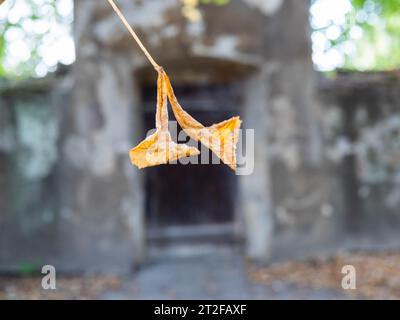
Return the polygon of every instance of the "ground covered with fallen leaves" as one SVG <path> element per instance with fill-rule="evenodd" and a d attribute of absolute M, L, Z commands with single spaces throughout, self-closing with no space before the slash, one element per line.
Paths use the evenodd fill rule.
<path fill-rule="evenodd" d="M 57 277 L 57 286 L 56 290 L 43 290 L 41 284 L 42 278 L 40 277 L 25 276 L 21 277 L 13 276 L 10 277 L 0 276 L 0 300 L 13 300 L 17 299 L 30 300 L 73 300 L 80 299 L 84 300 L 91 299 L 99 299 L 101 295 L 109 291 L 119 290 L 121 283 L 121 278 L 114 276 L 86 275 L 88 276 L 65 276 Z"/>
<path fill-rule="evenodd" d="M 302 287 L 318 289 L 332 289 L 337 290 L 351 298 L 360 299 L 400 299 L 400 252 L 392 252 L 370 253 L 364 252 L 352 253 L 348 252 L 339 254 L 325 258 L 314 257 L 303 261 L 292 261 L 272 264 L 266 267 L 255 266 L 253 265 L 249 267 L 249 275 L 252 281 L 268 285 L 278 282 L 290 283 Z M 356 290 L 343 290 L 341 283 L 344 276 L 341 272 L 344 265 L 351 265 L 355 267 L 356 273 Z"/>
<path fill-rule="evenodd" d="M 303 260 L 274 263 L 262 266 L 244 262 L 242 254 L 228 254 L 224 257 L 214 256 L 191 261 L 178 259 L 159 263 L 126 277 L 120 277 L 113 275 L 89 275 L 75 276 L 57 275 L 57 290 L 42 290 L 40 276 L 12 276 L 0 275 L 0 300 L 7 299 L 111 299 L 147 299 L 162 298 L 183 299 L 187 298 L 204 299 L 242 298 L 247 299 L 387 299 L 400 299 L 400 252 L 344 252 L 327 257 L 317 256 Z M 344 290 L 341 286 L 343 276 L 341 272 L 344 265 L 353 265 L 356 270 L 356 290 Z M 213 294 L 206 290 L 211 283 L 215 285 Z M 163 291 L 173 290 L 176 294 L 171 296 Z"/>

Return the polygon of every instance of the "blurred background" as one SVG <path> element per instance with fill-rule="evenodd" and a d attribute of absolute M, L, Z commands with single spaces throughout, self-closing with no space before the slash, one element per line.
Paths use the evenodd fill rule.
<path fill-rule="evenodd" d="M 188 112 L 207 126 L 235 115 L 242 116 L 244 129 L 254 130 L 254 144 L 244 131 L 242 157 L 253 169 L 249 175 L 237 175 L 224 165 L 171 165 L 139 170 L 130 163 L 128 152 L 153 128 L 156 97 L 156 74 L 106 0 L 5 0 L 0 6 L 0 299 L 205 299 L 307 299 L 400 298 L 400 71 L 400 0 L 120 0 L 116 1 L 155 59 L 169 74 L 179 100 Z M 57 269 L 57 290 L 43 290 L 41 284 L 41 268 L 51 264 Z M 341 285 L 344 265 L 353 265 L 357 272 L 357 290 L 344 290 Z"/>

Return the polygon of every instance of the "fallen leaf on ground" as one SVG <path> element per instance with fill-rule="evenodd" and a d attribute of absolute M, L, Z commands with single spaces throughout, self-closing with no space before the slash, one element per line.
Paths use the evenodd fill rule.
<path fill-rule="evenodd" d="M 325 258 L 315 257 L 302 261 L 291 261 L 275 263 L 265 267 L 254 265 L 250 265 L 248 270 L 250 277 L 254 282 L 261 283 L 269 286 L 278 282 L 295 284 L 304 287 L 309 287 L 317 289 L 333 289 L 355 298 L 380 299 L 400 299 L 400 253 L 388 251 L 386 252 L 351 252 L 341 253 Z M 341 285 L 344 275 L 341 268 L 346 265 L 351 265 L 355 267 L 356 271 L 356 290 L 344 290 Z"/>

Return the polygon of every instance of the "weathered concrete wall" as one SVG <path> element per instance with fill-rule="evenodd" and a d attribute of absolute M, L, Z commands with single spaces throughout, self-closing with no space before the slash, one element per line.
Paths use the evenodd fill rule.
<path fill-rule="evenodd" d="M 332 169 L 322 153 L 323 141 L 321 122 L 321 108 L 316 99 L 316 80 L 312 65 L 311 54 L 308 1 L 283 1 L 273 15 L 266 16 L 263 26 L 263 44 L 262 48 L 266 78 L 265 84 L 267 92 L 267 141 L 266 145 L 271 175 L 272 202 L 274 210 L 275 232 L 275 241 L 284 243 L 296 241 L 296 238 L 307 238 L 315 242 L 327 241 L 335 236 L 336 221 L 330 218 L 330 214 L 337 201 L 331 197 L 335 194 L 335 182 L 330 174 Z"/>
<path fill-rule="evenodd" d="M 327 217 L 333 205 L 330 196 L 335 185 L 324 175 L 328 170 L 321 152 L 322 140 L 318 123 L 320 114 L 314 98 L 314 79 L 310 53 L 309 0 L 286 0 L 266 3 L 252 0 L 232 1 L 226 6 L 201 6 L 203 20 L 189 21 L 183 17 L 180 3 L 174 0 L 164 1 L 135 2 L 120 0 L 119 5 L 152 54 L 170 73 L 174 82 L 183 78 L 185 82 L 222 80 L 241 83 L 240 89 L 259 94 L 259 100 L 253 99 L 244 106 L 244 127 L 255 129 L 256 139 L 256 173 L 243 179 L 240 197 L 248 255 L 254 258 L 266 259 L 269 255 L 274 225 L 279 232 L 315 234 L 316 239 L 330 235 L 329 231 L 335 232 L 331 222 Z M 85 119 L 81 105 L 97 105 L 94 101 L 96 88 L 104 81 L 116 87 L 104 97 L 98 96 L 96 102 L 101 105 L 108 99 L 112 101 L 135 101 L 135 96 L 126 88 L 132 88 L 142 79 L 134 78 L 132 83 L 127 70 L 133 72 L 147 63 L 130 36 L 107 3 L 76 1 L 76 31 L 79 77 L 85 79 L 78 84 L 79 105 L 75 116 L 85 123 L 94 120 Z M 217 61 L 234 61 L 237 68 L 218 69 Z M 220 70 L 219 76 L 206 80 L 212 69 Z M 131 118 L 125 106 L 120 121 Z M 120 133 L 119 139 L 126 142 L 128 134 Z M 247 70 L 247 74 L 240 73 L 241 68 Z M 89 119 L 96 119 L 96 115 L 90 115 Z M 251 83 L 260 88 L 251 88 Z M 203 74 L 196 73 L 199 68 Z M 108 70 L 102 73 L 98 69 Z M 118 117 L 110 113 L 109 117 Z M 103 148 L 107 145 L 102 141 Z"/>
<path fill-rule="evenodd" d="M 325 82 L 320 93 L 320 98 L 325 107 L 326 113 L 324 119 L 326 137 L 328 142 L 324 151 L 331 162 L 335 163 L 342 188 L 343 211 L 342 222 L 345 229 L 353 231 L 364 231 L 385 233 L 398 227 L 400 202 L 399 190 L 400 150 L 399 140 L 400 124 L 399 112 L 400 100 L 400 77 L 398 72 L 380 73 L 340 73 L 334 82 Z"/>
<path fill-rule="evenodd" d="M 120 0 L 118 4 L 156 59 L 170 74 L 173 82 L 196 83 L 226 82 L 243 92 L 242 116 L 244 121 L 244 128 L 255 129 L 254 174 L 241 178 L 238 208 L 247 255 L 254 259 L 265 260 L 270 256 L 274 232 L 307 232 L 316 228 L 318 237 L 325 234 L 315 226 L 324 208 L 329 210 L 329 184 L 325 188 L 324 163 L 321 155 L 318 122 L 318 107 L 314 102 L 313 74 L 310 53 L 307 0 L 285 0 L 266 3 L 254 0 L 234 0 L 225 6 L 201 6 L 203 20 L 189 21 L 182 16 L 180 1 L 171 0 L 142 1 Z M 112 268 L 127 270 L 134 264 L 143 261 L 145 246 L 144 188 L 141 173 L 129 163 L 127 151 L 142 139 L 139 87 L 146 81 L 156 81 L 154 73 L 122 24 L 106 2 L 75 0 L 75 37 L 77 57 L 73 70 L 74 88 L 71 103 L 62 111 L 58 142 L 57 183 L 58 199 L 56 228 L 48 229 L 56 234 L 56 241 L 49 235 L 58 255 L 56 260 L 62 269 L 81 269 Z"/>
<path fill-rule="evenodd" d="M 74 260 L 74 266 L 78 268 L 94 269 L 98 268 L 105 269 L 109 268 L 127 272 L 136 264 L 142 261 L 144 248 L 143 209 L 143 186 L 139 172 L 132 169 L 127 153 L 141 135 L 140 124 L 137 115 L 139 109 L 131 72 L 133 63 L 130 54 L 122 50 L 114 51 L 98 44 L 93 35 L 101 6 L 98 1 L 77 1 L 75 5 L 75 37 L 77 56 L 73 70 L 74 84 L 72 105 L 65 111 L 63 133 L 60 143 L 60 150 L 63 160 L 60 166 L 60 178 L 63 182 L 62 191 L 60 195 L 61 211 L 67 222 L 62 228 L 71 238 L 64 248 Z M 84 266 L 80 265 L 81 261 L 85 262 Z"/>
<path fill-rule="evenodd" d="M 122 152 L 120 166 L 116 166 L 113 172 L 125 170 L 119 177 L 120 194 L 113 194 L 114 199 L 123 198 L 128 204 L 125 209 L 110 208 L 106 198 L 95 199 L 105 216 L 111 212 L 124 217 L 131 216 L 130 222 L 133 229 L 132 238 L 138 233 L 140 240 L 134 238 L 135 243 L 143 243 L 143 188 L 138 170 L 127 163 L 126 151 L 141 140 L 140 124 L 135 122 L 139 117 L 140 111 L 139 98 L 136 93 L 140 84 L 147 81 L 155 81 L 155 73 L 148 66 L 147 62 L 128 33 L 107 3 L 80 1 L 76 1 L 76 23 L 75 34 L 77 46 L 77 60 L 76 65 L 77 75 L 76 108 L 71 112 L 76 126 L 81 122 L 82 129 L 77 128 L 74 138 L 80 139 L 93 135 L 93 130 L 103 132 L 102 124 L 83 130 L 83 126 L 97 118 L 109 123 L 109 129 L 99 144 L 103 149 L 97 154 L 91 154 L 88 158 L 92 166 L 96 161 L 101 162 L 105 151 L 116 157 Z M 175 84 L 181 81 L 187 84 L 201 83 L 212 83 L 218 81 L 241 83 L 238 88 L 244 88 L 250 79 L 264 79 L 262 45 L 262 25 L 266 16 L 263 11 L 246 1 L 234 1 L 225 7 L 207 6 L 202 9 L 203 19 L 196 22 L 188 21 L 182 16 L 180 1 L 160 1 L 144 2 L 118 1 L 119 5 L 156 60 L 166 68 Z M 264 258 L 268 256 L 272 231 L 272 212 L 268 187 L 268 171 L 261 168 L 267 168 L 266 154 L 262 152 L 256 156 L 259 185 L 243 181 L 248 192 L 255 191 L 251 197 L 245 196 L 242 204 L 244 220 L 257 227 L 257 232 L 252 228 L 244 228 L 248 242 L 248 254 L 255 258 Z M 98 183 L 97 175 L 105 175 L 103 167 L 98 173 L 85 170 L 86 176 L 78 175 L 77 182 L 73 182 L 73 189 L 78 191 L 80 184 L 90 188 Z M 91 212 L 93 205 L 93 199 L 87 196 L 82 198 L 88 204 L 72 211 Z M 262 150 L 263 139 L 257 139 L 257 153 Z M 263 112 L 266 100 L 259 104 Z M 128 176 L 129 187 L 122 182 Z M 121 169 L 121 164 L 127 165 L 126 169 Z M 113 88 L 105 94 L 105 88 Z M 116 144 L 122 147 L 115 151 Z M 115 104 L 118 100 L 118 114 Z"/>
<path fill-rule="evenodd" d="M 1 86 L 0 117 L 0 220 L 0 268 L 22 268 L 27 265 L 39 265 L 53 255 L 57 247 L 57 238 L 55 238 L 59 216 L 58 197 L 58 181 L 56 175 L 56 169 L 59 158 L 57 143 L 59 135 L 59 110 L 63 105 L 59 99 L 63 97 L 62 86 L 56 88 L 57 79 L 45 79 L 28 82 L 16 85 L 10 84 Z"/>
<path fill-rule="evenodd" d="M 131 177 L 129 173 L 118 171 L 113 176 L 113 167 L 124 169 L 123 160 L 114 158 L 108 142 L 102 150 L 102 139 L 118 132 L 122 125 L 114 123 L 112 132 L 96 132 L 91 126 L 96 119 L 93 114 L 97 110 L 83 110 L 84 119 L 79 118 L 79 124 L 73 123 L 73 96 L 75 80 L 71 74 L 58 78 L 51 77 L 41 80 L 32 80 L 25 83 L 5 85 L 1 87 L 0 167 L 0 270 L 38 270 L 45 264 L 54 265 L 60 271 L 104 271 L 129 272 L 134 265 L 137 241 L 132 240 L 132 230 L 129 229 L 130 223 L 140 225 L 129 216 L 122 216 L 124 212 L 137 212 L 137 198 L 131 194 L 133 188 L 126 181 Z M 84 133 L 90 127 L 88 141 L 81 139 L 72 128 L 80 125 Z M 95 171 L 94 179 L 84 179 Z M 86 102 L 85 98 L 75 96 L 78 101 Z M 111 143 L 111 147 L 122 148 L 115 143 Z M 125 193 L 129 194 L 129 201 L 123 198 Z M 124 158 L 129 147 L 124 146 Z M 113 121 L 112 117 L 106 115 L 107 121 Z M 119 162 L 112 165 L 110 170 L 110 161 Z M 106 91 L 99 90 L 100 94 L 106 95 Z M 89 158 L 93 153 L 94 159 Z M 116 140 L 121 142 L 117 135 Z M 105 84 L 108 91 L 109 85 Z"/>
<path fill-rule="evenodd" d="M 3 108 L 0 120 L 21 127 L 21 133 L 1 127 L 0 145 L 3 151 L 14 145 L 11 159 L 8 151 L 0 152 L 0 187 L 16 194 L 10 180 L 24 186 L 16 198 L 24 201 L 0 201 L 0 209 L 20 214 L 19 222 L 31 228 L 38 224 L 37 230 L 24 233 L 25 226 L 9 227 L 10 218 L 3 220 L 1 236 L 2 255 L 0 261 L 9 265 L 38 259 L 42 262 L 55 264 L 60 270 L 109 270 L 128 271 L 133 265 L 143 261 L 145 254 L 144 186 L 141 172 L 129 163 L 128 150 L 143 138 L 140 89 L 144 83 L 155 82 L 156 75 L 106 1 L 75 0 L 75 37 L 77 57 L 69 83 L 71 95 L 66 99 L 64 90 L 57 103 L 49 98 L 47 91 L 38 98 L 18 99 L 20 107 L 10 104 Z M 333 160 L 329 147 L 336 141 L 335 117 L 340 107 L 322 108 L 316 98 L 316 83 L 311 61 L 308 15 L 309 0 L 284 0 L 280 1 L 234 0 L 227 6 L 201 6 L 203 19 L 195 22 L 188 21 L 182 16 L 180 2 L 173 0 L 138 1 L 120 0 L 119 4 L 155 58 L 169 72 L 174 83 L 196 84 L 229 83 L 243 93 L 241 109 L 245 129 L 255 129 L 254 174 L 241 177 L 238 199 L 239 228 L 246 242 L 246 254 L 253 259 L 266 260 L 270 257 L 273 241 L 290 245 L 301 237 L 307 237 L 316 243 L 336 237 L 346 218 L 344 204 L 349 205 L 342 191 L 342 177 L 336 173 L 340 165 Z M 25 127 L 41 123 L 40 129 L 34 128 L 37 134 L 46 136 L 47 145 L 33 146 Z M 8 177 L 10 165 L 19 164 L 24 179 L 35 177 L 35 183 Z M 55 111 L 60 122 L 47 120 Z M 344 172 L 351 172 L 352 161 L 343 167 Z M 22 141 L 17 149 L 15 139 Z M 23 162 L 29 157 L 29 165 Z"/>

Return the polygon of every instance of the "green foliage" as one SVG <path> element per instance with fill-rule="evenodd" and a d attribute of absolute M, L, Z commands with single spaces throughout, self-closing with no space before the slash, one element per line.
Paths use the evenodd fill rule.
<path fill-rule="evenodd" d="M 0 24 L 0 77 L 22 78 L 34 75 L 36 67 L 42 62 L 43 58 L 40 53 L 40 47 L 45 38 L 48 42 L 50 30 L 54 23 L 67 24 L 71 22 L 69 18 L 60 14 L 57 9 L 57 1 L 49 0 L 8 0 L 2 4 L 2 9 L 5 10 L 5 15 Z M 11 69 L 5 67 L 6 58 L 11 55 L 9 51 L 12 37 L 8 35 L 12 33 L 22 35 L 24 43 L 29 46 L 29 57 L 18 62 L 16 66 Z M 38 33 L 32 26 L 39 22 L 47 22 L 48 28 Z M 18 12 L 22 3 L 24 6 L 22 12 Z M 18 13 L 13 16 L 9 13 L 13 11 Z"/>
<path fill-rule="evenodd" d="M 230 0 L 201 0 L 202 3 L 206 4 L 210 4 L 223 5 L 227 4 Z"/>
<path fill-rule="evenodd" d="M 395 69 L 400 67 L 400 0 L 351 0 L 352 9 L 346 15 L 345 23 L 340 25 L 341 33 L 339 37 L 330 41 L 332 48 L 337 48 L 345 53 L 345 62 L 343 67 L 348 69 L 365 70 L 386 70 Z M 350 44 L 354 49 L 350 52 L 344 52 L 343 47 Z M 356 38 L 352 38 L 352 33 L 358 29 L 361 36 Z"/>
<path fill-rule="evenodd" d="M 5 40 L 4 33 L 1 33 L 0 36 L 0 77 L 1 77 L 5 75 L 5 70 L 2 62 L 4 61 L 5 53 Z"/>
<path fill-rule="evenodd" d="M 19 275 L 26 276 L 31 276 L 35 274 L 39 274 L 41 269 L 40 268 L 40 264 L 36 262 L 30 262 L 26 261 L 28 262 L 21 262 L 21 263 L 17 265 L 17 271 Z"/>
<path fill-rule="evenodd" d="M 343 68 L 362 70 L 386 70 L 400 67 L 400 0 L 350 0 L 351 8 L 346 14 L 344 22 L 336 25 L 340 31 L 336 37 L 328 37 L 326 32 L 335 22 L 321 28 L 315 28 L 314 31 L 325 34 L 329 43 L 326 50 L 335 49 L 344 56 Z M 39 65 L 44 63 L 40 47 L 44 40 L 48 38 L 50 30 L 42 32 L 35 32 L 28 27 L 33 22 L 42 20 L 53 21 L 70 26 L 72 17 L 67 17 L 60 14 L 57 7 L 58 1 L 50 0 L 8 0 L 1 5 L 10 11 L 16 6 L 17 2 L 24 2 L 29 9 L 16 21 L 7 16 L 0 21 L 0 77 L 25 77 L 37 74 L 36 70 Z M 10 56 L 9 48 L 10 41 L 6 34 L 11 30 L 24 34 L 25 43 L 29 45 L 29 57 L 11 68 L 5 67 L 5 62 Z M 226 5 L 230 0 L 198 0 L 201 4 Z M 359 36 L 353 37 L 356 32 Z M 314 3 L 321 0 L 313 0 Z"/>
<path fill-rule="evenodd" d="M 381 0 L 377 1 L 365 0 L 353 0 L 356 10 L 356 14 L 353 21 L 361 27 L 364 32 L 364 36 L 358 44 L 358 54 L 362 55 L 362 51 L 370 50 L 373 54 L 374 58 L 369 68 L 374 69 L 392 69 L 400 66 L 400 0 Z M 355 61 L 349 61 L 349 67 L 357 67 Z M 365 15 L 360 17 L 360 13 Z"/>

